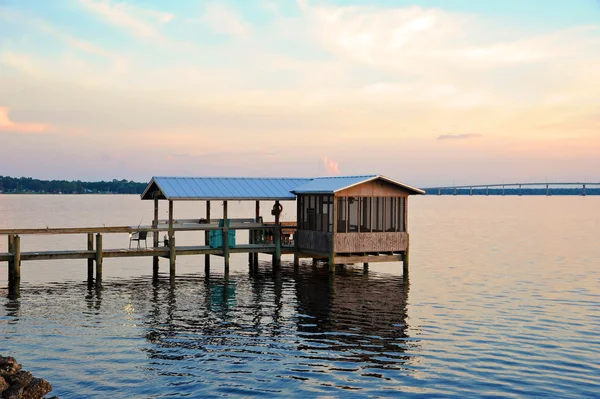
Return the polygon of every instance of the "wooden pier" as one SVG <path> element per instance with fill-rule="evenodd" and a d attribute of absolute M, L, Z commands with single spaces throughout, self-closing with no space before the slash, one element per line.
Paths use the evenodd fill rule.
<path fill-rule="evenodd" d="M 247 253 L 250 269 L 258 268 L 258 254 L 271 254 L 273 269 L 280 268 L 282 254 L 294 254 L 294 267 L 298 267 L 300 258 L 312 258 L 314 265 L 319 259 L 329 263 L 329 272 L 334 273 L 336 264 L 362 263 L 366 272 L 371 262 L 402 262 L 404 275 L 408 275 L 409 237 L 407 228 L 409 195 L 424 194 L 421 190 L 379 175 L 313 178 L 275 178 L 153 177 L 141 195 L 141 199 L 153 201 L 154 209 L 151 226 L 129 226 L 66 228 L 10 229 L 0 230 L 0 235 L 8 236 L 8 252 L 0 254 L 0 262 L 8 262 L 9 288 L 19 289 L 22 261 L 61 259 L 87 259 L 87 281 L 101 283 L 103 259 L 122 257 L 153 257 L 153 276 L 158 278 L 159 258 L 169 259 L 169 276 L 175 278 L 177 257 L 187 255 L 205 255 L 205 272 L 210 271 L 211 255 L 222 257 L 225 275 L 229 273 L 230 254 Z M 53 235 L 57 234 L 85 235 L 87 239 L 81 239 L 84 250 L 21 251 L 21 235 Z M 207 204 L 205 217 L 190 219 L 174 219 L 174 201 L 203 201 Z M 228 216 L 228 201 L 255 201 L 255 213 L 252 218 L 234 219 Z M 130 233 L 129 248 L 108 249 L 103 246 L 103 235 Z M 176 245 L 176 232 L 200 232 L 197 242 L 205 245 L 184 246 Z M 280 201 L 296 201 L 296 222 L 281 222 L 283 207 Z M 274 222 L 264 222 L 260 212 L 260 202 L 268 201 L 274 203 L 270 212 Z M 159 220 L 159 201 L 168 202 L 168 220 Z M 248 231 L 248 243 L 235 243 L 235 233 L 238 229 Z M 222 217 L 216 219 L 211 213 L 211 201 L 222 204 Z M 163 232 L 167 233 L 161 247 L 159 235 Z M 154 236 L 148 248 L 148 234 Z M 130 248 L 133 241 L 137 248 Z"/>
<path fill-rule="evenodd" d="M 168 227 L 163 228 L 118 226 L 112 227 L 25 229 L 0 229 L 0 235 L 8 236 L 8 252 L 0 253 L 0 262 L 8 262 L 8 276 L 9 288 L 19 287 L 22 261 L 80 259 L 87 259 L 87 274 L 88 282 L 100 282 L 102 278 L 102 266 L 104 258 L 139 257 L 150 257 L 154 258 L 153 267 L 153 273 L 156 278 L 158 274 L 158 258 L 164 258 L 169 259 L 169 269 L 171 278 L 175 276 L 177 256 L 196 255 L 204 255 L 209 259 L 210 255 L 223 257 L 226 274 L 229 268 L 228 257 L 232 254 L 245 253 L 249 254 L 249 265 L 252 269 L 258 266 L 258 254 L 271 254 L 278 259 L 273 263 L 275 268 L 279 265 L 281 255 L 294 253 L 294 246 L 291 241 L 283 242 L 281 238 L 282 229 L 288 230 L 296 228 L 288 223 L 284 226 L 268 225 L 268 229 L 274 233 L 272 242 L 264 243 L 254 243 L 257 229 L 255 223 L 248 226 L 238 225 L 234 230 L 249 230 L 250 244 L 237 244 L 230 248 L 226 239 L 222 248 L 214 248 L 209 245 L 181 246 L 174 245 L 175 239 L 175 232 L 180 231 L 188 232 L 193 231 L 203 232 L 220 231 L 225 235 L 233 228 L 216 226 L 207 223 L 206 226 L 199 225 L 194 227 L 184 226 L 178 228 L 172 226 L 170 246 L 159 246 L 156 239 L 151 240 L 156 243 L 149 247 L 108 249 L 103 247 L 103 235 L 129 233 L 130 235 L 142 232 L 151 233 L 157 238 L 160 233 L 169 231 Z M 87 236 L 87 241 L 82 240 L 82 246 L 87 243 L 86 249 L 76 250 L 21 251 L 21 236 L 30 235 L 56 235 L 65 234 Z M 210 261 L 205 268 L 210 269 Z"/>

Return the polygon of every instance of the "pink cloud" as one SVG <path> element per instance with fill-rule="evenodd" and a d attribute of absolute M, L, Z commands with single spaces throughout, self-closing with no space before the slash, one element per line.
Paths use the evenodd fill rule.
<path fill-rule="evenodd" d="M 321 160 L 327 174 L 332 175 L 340 175 L 340 172 L 338 162 L 335 161 L 326 156 L 321 156 Z"/>
<path fill-rule="evenodd" d="M 52 126 L 47 124 L 31 123 L 25 123 L 15 122 L 11 120 L 8 114 L 9 114 L 10 107 L 0 107 L 0 132 L 25 133 L 42 133 L 51 132 L 55 130 Z"/>

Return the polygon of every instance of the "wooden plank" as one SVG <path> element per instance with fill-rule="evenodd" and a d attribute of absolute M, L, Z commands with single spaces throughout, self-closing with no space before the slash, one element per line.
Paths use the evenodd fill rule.
<path fill-rule="evenodd" d="M 174 235 L 169 238 L 169 269 L 170 275 L 171 277 L 175 277 L 176 271 L 176 254 L 175 237 Z"/>
<path fill-rule="evenodd" d="M 157 193 L 155 191 L 154 196 L 154 211 L 152 227 L 155 229 L 158 227 L 159 213 L 159 201 Z M 155 278 L 158 277 L 159 267 L 159 256 L 155 256 L 153 259 L 153 275 Z M 158 247 L 159 239 L 159 234 L 157 231 L 153 233 L 153 247 Z"/>

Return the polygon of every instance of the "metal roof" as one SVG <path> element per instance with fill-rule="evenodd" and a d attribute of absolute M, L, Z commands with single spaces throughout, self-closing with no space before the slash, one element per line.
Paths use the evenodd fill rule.
<path fill-rule="evenodd" d="M 374 180 L 380 179 L 397 186 L 414 194 L 424 194 L 424 191 L 379 175 L 360 175 L 356 176 L 344 176 L 309 178 L 271 178 L 249 177 L 153 177 L 140 197 L 145 200 L 153 199 L 153 195 L 157 191 L 159 199 L 178 200 L 296 200 L 296 194 L 332 194 L 351 187 Z"/>
<path fill-rule="evenodd" d="M 292 191 L 297 194 L 314 194 L 321 193 L 325 194 L 327 193 L 331 194 L 341 190 L 370 180 L 377 177 L 377 175 L 361 175 L 357 176 L 343 176 L 325 177 L 315 178 L 293 189 Z"/>
<path fill-rule="evenodd" d="M 296 194 L 332 194 L 348 188 L 374 180 L 380 179 L 397 186 L 408 191 L 412 194 L 424 194 L 424 191 L 396 181 L 381 175 L 363 175 L 361 176 L 345 176 L 327 177 L 315 178 L 304 184 L 293 189 L 292 192 Z"/>
<path fill-rule="evenodd" d="M 152 199 L 153 187 L 157 188 L 165 199 L 172 200 L 295 200 L 296 196 L 290 190 L 311 180 L 306 178 L 270 178 L 248 177 L 153 177 L 141 196 L 142 199 Z"/>

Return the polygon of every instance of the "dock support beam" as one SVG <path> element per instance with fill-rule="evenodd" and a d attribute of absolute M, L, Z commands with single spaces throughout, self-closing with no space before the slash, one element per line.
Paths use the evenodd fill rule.
<path fill-rule="evenodd" d="M 14 255 L 12 259 L 8 261 L 8 279 L 9 285 L 13 285 L 14 273 Z M 10 234 L 12 235 L 8 235 L 8 252 L 12 254 L 14 254 L 14 235 Z"/>
<path fill-rule="evenodd" d="M 170 270 L 170 276 L 172 279 L 175 275 L 176 267 L 175 240 L 173 226 L 173 201 L 169 199 L 169 204 L 168 215 L 169 219 L 168 224 L 169 248 Z"/>
<path fill-rule="evenodd" d="M 175 236 L 172 236 L 169 240 L 169 248 L 170 270 L 170 278 L 174 278 L 176 274 L 176 253 Z"/>
<path fill-rule="evenodd" d="M 210 255 L 204 255 L 204 274 L 208 275 L 210 272 Z M 210 201 L 206 201 L 206 223 L 210 223 Z M 209 246 L 210 244 L 210 231 L 206 230 L 204 233 L 204 245 Z"/>
<path fill-rule="evenodd" d="M 404 278 L 407 278 L 409 274 L 409 249 L 410 245 L 409 240 L 409 235 L 407 235 L 407 246 L 403 259 L 403 274 Z"/>
<path fill-rule="evenodd" d="M 228 217 L 228 202 L 223 200 L 223 228 L 222 232 L 223 236 L 223 248 L 225 276 L 229 274 L 230 259 L 229 246 L 229 240 Z"/>
<path fill-rule="evenodd" d="M 92 258 L 88 258 L 87 261 L 87 279 L 88 283 L 92 283 L 93 282 L 94 274 L 94 259 Z M 88 233 L 87 236 L 87 250 L 89 251 L 93 251 L 94 249 L 94 237 L 93 233 Z"/>
<path fill-rule="evenodd" d="M 20 283 L 20 273 L 21 259 L 20 240 L 20 236 L 16 235 L 9 235 L 9 250 L 13 255 L 12 261 L 9 261 L 9 286 L 10 290 L 18 290 Z"/>
<path fill-rule="evenodd" d="M 260 219 L 260 201 L 257 200 L 255 204 L 255 222 L 258 223 Z M 253 254 L 254 257 L 253 262 L 255 271 L 258 271 L 258 264 L 259 256 L 258 252 Z M 258 243 L 258 240 L 260 232 L 258 231 L 254 231 L 255 237 L 255 243 Z"/>
<path fill-rule="evenodd" d="M 275 248 L 275 253 L 273 256 L 272 265 L 273 263 L 273 269 L 280 267 L 281 259 L 281 236 L 280 213 L 280 204 L 277 199 L 274 206 L 275 226 L 274 230 Z"/>
<path fill-rule="evenodd" d="M 363 262 L 363 271 L 365 274 L 368 273 L 369 267 L 369 263 L 365 262 L 364 264 Z"/>
<path fill-rule="evenodd" d="M 583 184 L 582 189 L 582 196 L 586 196 L 586 184 Z"/>
<path fill-rule="evenodd" d="M 211 222 L 211 205 L 210 201 L 206 201 L 206 222 L 209 223 Z M 210 255 L 206 254 L 205 257 L 205 275 L 208 275 L 210 272 Z M 208 246 L 210 245 L 210 231 L 206 230 L 208 231 L 205 231 L 205 245 Z"/>
<path fill-rule="evenodd" d="M 101 284 L 102 278 L 102 266 L 103 262 L 102 251 L 102 236 L 99 232 L 96 236 L 96 282 L 97 284 Z"/>
<path fill-rule="evenodd" d="M 153 233 L 153 246 L 154 248 L 158 247 L 159 243 L 159 232 L 156 230 L 158 227 L 159 207 L 158 196 L 155 191 L 154 204 L 154 215 L 153 222 L 152 226 L 155 230 Z M 158 278 L 159 268 L 159 257 L 154 255 L 153 260 L 153 277 L 154 279 Z"/>

